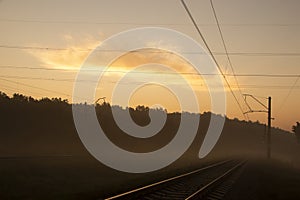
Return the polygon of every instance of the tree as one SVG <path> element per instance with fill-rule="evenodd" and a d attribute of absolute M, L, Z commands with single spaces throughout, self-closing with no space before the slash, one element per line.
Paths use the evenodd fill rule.
<path fill-rule="evenodd" d="M 27 103 L 29 98 L 28 97 L 21 94 L 15 93 L 13 95 L 13 100 L 17 102 L 26 102 Z"/>
<path fill-rule="evenodd" d="M 292 131 L 295 133 L 297 140 L 298 143 L 300 143 L 300 123 L 298 122 L 295 123 L 297 124 L 292 127 Z"/>
<path fill-rule="evenodd" d="M 144 105 L 140 105 L 136 106 L 136 110 L 135 108 L 136 111 L 144 112 L 148 112 L 149 111 L 149 107 L 145 107 Z"/>
<path fill-rule="evenodd" d="M 7 102 L 11 99 L 4 93 L 0 91 L 0 103 Z"/>

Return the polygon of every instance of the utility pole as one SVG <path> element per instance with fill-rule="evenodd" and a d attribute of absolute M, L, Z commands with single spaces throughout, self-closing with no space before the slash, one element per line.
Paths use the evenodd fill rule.
<path fill-rule="evenodd" d="M 268 117 L 267 134 L 266 138 L 267 148 L 267 158 L 270 159 L 271 157 L 271 120 L 273 119 L 271 113 L 271 97 L 268 97 L 268 106 L 265 105 L 255 97 L 253 95 L 248 94 L 244 94 L 243 93 L 245 101 L 247 106 L 248 106 L 249 110 L 243 114 L 258 112 L 263 112 L 268 113 Z M 253 99 L 257 102 L 266 109 L 263 110 L 252 110 L 248 103 L 247 102 L 247 97 L 249 97 Z"/>
<path fill-rule="evenodd" d="M 268 125 L 267 140 L 267 158 L 269 158 L 270 160 L 271 156 L 271 119 L 272 121 L 271 112 L 271 97 L 268 97 Z"/>

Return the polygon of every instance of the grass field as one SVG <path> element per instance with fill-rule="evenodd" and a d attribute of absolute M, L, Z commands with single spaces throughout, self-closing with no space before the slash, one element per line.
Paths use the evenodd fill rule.
<path fill-rule="evenodd" d="M 97 199 L 113 195 L 160 179 L 175 175 L 212 162 L 213 161 L 208 159 L 197 165 L 191 165 L 183 167 L 172 165 L 156 172 L 141 174 L 135 174 L 125 173 L 110 169 L 91 157 L 87 156 L 50 156 L 46 157 L 9 157 L 0 159 L 0 199 L 58 199 Z"/>
<path fill-rule="evenodd" d="M 122 173 L 109 169 L 90 157 L 46 157 L 30 158 L 8 158 L 0 160 L 0 173 L 1 177 L 0 182 L 0 199 L 92 199 L 99 198 L 107 192 L 113 190 L 113 187 L 122 187 L 122 180 L 128 181 L 137 178 L 138 175 Z"/>

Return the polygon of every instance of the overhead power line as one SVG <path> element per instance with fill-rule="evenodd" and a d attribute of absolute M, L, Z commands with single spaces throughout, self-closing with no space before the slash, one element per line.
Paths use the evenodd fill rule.
<path fill-rule="evenodd" d="M 247 117 L 244 112 L 241 105 L 233 91 L 231 87 L 229 82 L 226 77 L 222 71 L 222 70 L 216 59 L 209 46 L 201 32 L 195 21 L 184 0 L 181 0 L 181 2 L 186 11 L 195 27 L 197 31 L 204 43 L 209 52 L 213 59 L 215 63 L 223 77 L 226 83 L 230 90 L 230 91 L 234 98 L 241 112 L 245 119 L 247 119 Z"/>
<path fill-rule="evenodd" d="M 66 79 L 54 78 L 34 77 L 13 76 L 12 76 L 0 76 L 0 80 L 4 80 L 5 81 L 30 87 L 37 89 L 43 90 L 47 91 L 47 89 L 41 88 L 31 85 L 26 84 L 18 81 L 13 81 L 9 79 L 24 80 L 39 80 L 44 81 L 71 82 L 79 81 L 82 82 L 96 82 L 98 81 L 84 80 Z M 249 89 L 253 88 L 253 89 L 257 88 L 262 89 L 279 89 L 290 90 L 291 88 L 290 86 L 286 85 L 266 85 L 244 84 L 239 86 L 242 88 L 246 88 Z M 120 84 L 126 85 L 135 84 L 142 84 L 146 82 L 140 81 L 130 81 L 124 82 L 112 81 L 106 80 L 107 83 Z M 193 86 L 201 86 L 205 87 L 205 84 L 190 84 Z M 294 86 L 293 89 L 300 89 L 300 86 Z M 231 85 L 231 87 L 237 89 L 237 85 Z M 55 93 L 57 92 L 53 90 L 49 90 L 49 92 L 53 92 Z M 68 95 L 64 93 L 60 94 L 66 95 Z M 218 90 L 218 87 L 214 88 Z M 173 83 L 176 84 L 176 82 Z"/>
<path fill-rule="evenodd" d="M 194 72 L 173 72 L 153 71 L 145 71 L 115 70 L 109 70 L 109 71 L 97 69 L 86 69 L 85 72 L 90 71 L 95 71 L 99 72 L 100 71 L 104 73 L 122 73 L 127 74 L 125 73 L 144 74 L 150 74 L 150 75 L 155 74 L 159 74 L 178 75 L 176 74 L 182 75 L 203 76 L 212 76 L 221 75 L 218 73 L 201 74 Z M 41 70 L 52 71 L 73 72 L 77 72 L 81 69 L 80 68 L 76 69 L 57 68 L 41 67 L 31 67 L 25 66 L 5 65 L 0 65 L 0 70 L 3 69 L 24 70 Z M 229 77 L 233 76 L 240 77 L 260 77 L 279 78 L 296 78 L 300 77 L 300 74 L 260 74 L 244 73 L 238 74 L 224 73 L 225 76 L 229 76 Z M 7 75 L 3 75 L 1 76 L 5 76 Z"/>
<path fill-rule="evenodd" d="M 77 49 L 77 50 L 69 48 L 62 48 L 46 47 L 30 46 L 14 45 L 0 45 L 0 48 L 14 49 L 31 50 L 44 50 L 61 51 L 71 50 L 76 51 L 88 51 L 92 49 L 83 49 L 81 50 Z"/>
<path fill-rule="evenodd" d="M 294 89 L 296 89 L 297 86 L 296 86 L 299 80 L 300 80 L 300 76 L 298 76 L 298 77 L 292 85 L 289 90 L 286 96 L 280 106 L 278 110 L 281 111 L 281 110 L 284 106 L 289 97 Z"/>
<path fill-rule="evenodd" d="M 220 26 L 219 21 L 217 16 L 216 11 L 213 4 L 213 0 L 210 0 L 210 4 L 212 9 L 215 20 L 217 24 L 218 30 L 222 41 L 223 47 L 225 51 L 228 62 L 232 72 L 238 88 L 238 90 L 241 96 L 244 100 L 244 103 L 247 104 L 246 100 L 247 99 L 243 98 L 243 94 L 239 85 L 239 84 L 236 74 L 235 76 L 235 71 L 233 65 L 229 56 L 228 51 L 223 34 Z"/>
<path fill-rule="evenodd" d="M 32 67 L 22 66 L 6 65 L 2 65 L 1 64 L 0 69 L 7 69 L 22 70 L 45 70 L 49 71 L 47 70 L 52 71 L 79 71 L 77 70 L 69 69 L 55 68 L 39 67 Z"/>
<path fill-rule="evenodd" d="M 23 50 L 31 50 L 52 51 L 59 51 L 57 52 L 61 53 L 60 51 L 82 52 L 88 52 L 92 51 L 101 52 L 127 52 L 127 50 L 117 49 L 103 49 L 81 48 L 68 48 L 48 47 L 34 46 L 14 45 L 10 45 L 0 44 L 0 48 L 12 49 Z M 235 56 L 239 56 L 266 57 L 296 57 L 300 56 L 300 52 L 226 52 L 214 52 L 212 51 L 213 54 L 217 56 L 228 56 L 226 55 Z M 141 50 L 134 50 L 129 52 L 150 53 L 156 53 L 175 54 L 175 53 L 167 51 L 159 50 L 139 49 Z M 201 52 L 177 52 L 180 53 L 189 54 L 193 54 L 206 55 L 205 53 Z"/>
<path fill-rule="evenodd" d="M 65 93 L 64 93 L 53 90 L 51 90 L 44 88 L 39 87 L 28 84 L 22 83 L 23 82 L 14 81 L 6 79 L 0 77 L 0 80 L 7 82 L 13 83 L 15 84 L 22 85 L 27 87 L 41 90 L 46 91 L 57 94 L 66 96 L 71 97 L 73 96 Z"/>
<path fill-rule="evenodd" d="M 293 56 L 300 56 L 300 53 L 298 52 L 228 52 L 228 55 L 237 56 L 251 56 L 256 57 L 254 56 L 261 57 L 261 56 L 268 57 L 276 57 L 274 56 L 278 57 Z"/>
<path fill-rule="evenodd" d="M 85 24 L 89 25 L 91 24 L 112 25 L 154 25 L 152 26 L 159 25 L 171 25 L 188 26 L 192 26 L 191 24 L 183 23 L 164 23 L 158 22 L 160 23 L 150 22 L 111 22 L 105 21 L 77 20 L 60 20 L 38 19 L 28 19 L 6 18 L 0 18 L 0 22 L 17 23 L 30 23 L 51 24 L 81 24 L 85 25 Z M 223 23 L 220 25 L 224 26 L 243 27 L 253 26 L 278 27 L 295 27 L 300 26 L 300 24 L 298 23 Z M 211 23 L 197 23 L 198 26 L 215 26 L 215 24 Z"/>
<path fill-rule="evenodd" d="M 49 20 L 31 19 L 16 19 L 0 18 L 0 21 L 3 22 L 12 22 L 31 23 L 52 24 L 92 24 L 111 25 L 182 25 L 187 26 L 190 24 L 178 23 L 148 23 L 130 22 L 99 22 L 94 21 L 74 20 Z"/>
<path fill-rule="evenodd" d="M 5 89 L 6 90 L 11 92 L 12 93 L 16 93 L 16 91 L 18 91 L 22 90 L 24 94 L 25 92 L 25 94 L 28 93 L 32 93 L 36 95 L 43 96 L 44 94 L 33 91 L 32 90 L 28 91 L 22 88 L 21 90 L 20 87 L 16 87 L 9 85 L 3 84 L 2 81 L 0 87 Z M 10 83 L 9 81 L 8 83 Z"/>

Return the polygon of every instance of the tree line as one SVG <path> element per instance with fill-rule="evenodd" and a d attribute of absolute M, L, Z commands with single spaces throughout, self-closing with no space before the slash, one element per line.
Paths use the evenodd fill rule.
<path fill-rule="evenodd" d="M 38 99 L 20 94 L 13 94 L 11 97 L 0 91 L 0 118 L 1 122 L 0 143 L 0 154 L 6 155 L 41 154 L 87 154 L 80 140 L 75 127 L 72 114 L 72 105 L 66 99 L 58 98 L 44 98 Z M 144 126 L 150 123 L 149 112 L 151 109 L 144 105 L 140 105 L 134 108 L 128 107 L 124 108 L 117 105 L 111 105 L 108 103 L 93 105 L 78 105 L 81 106 L 90 106 L 95 107 L 99 123 L 109 139 L 117 145 L 127 150 L 135 152 L 147 152 L 159 149 L 166 145 L 175 136 L 180 124 L 181 112 L 167 113 L 167 110 L 156 109 L 157 112 L 163 112 L 167 115 L 166 122 L 160 131 L 155 135 L 149 138 L 137 138 L 123 132 L 118 126 L 115 121 L 112 113 L 112 109 L 116 109 L 120 113 L 129 111 L 132 118 L 138 125 Z M 258 122 L 253 122 L 236 119 L 230 119 L 225 116 L 218 117 L 225 117 L 225 125 L 221 137 L 213 151 L 213 154 L 247 154 L 251 153 L 258 154 L 264 154 L 265 150 L 265 125 Z M 289 132 L 276 128 L 272 128 L 273 150 L 279 153 L 291 154 L 295 149 L 291 143 L 296 140 L 294 135 Z M 196 158 L 200 147 L 209 125 L 211 115 L 216 115 L 209 112 L 198 114 L 200 117 L 198 132 L 194 142 L 186 154 L 191 158 Z M 299 122 L 293 127 L 299 141 Z M 188 115 L 195 115 L 195 113 L 184 113 Z"/>

